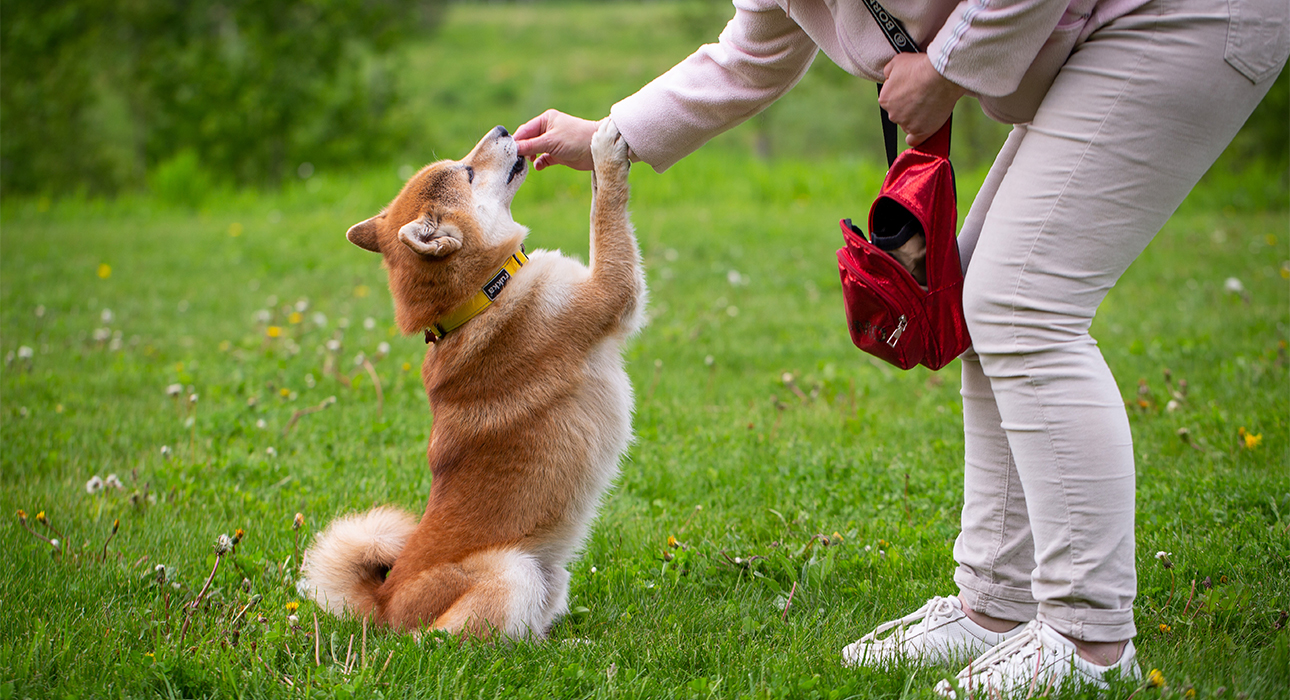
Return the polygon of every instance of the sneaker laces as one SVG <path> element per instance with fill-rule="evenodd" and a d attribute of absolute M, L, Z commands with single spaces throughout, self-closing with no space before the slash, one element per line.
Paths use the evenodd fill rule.
<path fill-rule="evenodd" d="M 1020 677 L 1024 672 L 1030 675 L 1029 696 L 1035 695 L 1035 686 L 1041 675 L 1045 647 L 1040 636 L 1040 622 L 1032 621 L 1018 634 L 994 647 L 975 660 L 959 674 L 960 681 L 966 681 L 965 687 L 970 697 L 977 688 L 992 689 L 996 692 L 1007 685 L 1009 679 Z M 1012 692 L 1020 689 L 1015 687 L 1005 689 Z"/>
<path fill-rule="evenodd" d="M 892 638 L 878 640 L 878 636 L 896 628 L 904 628 L 912 623 L 918 622 L 911 631 L 923 632 L 933 623 L 953 616 L 956 608 L 950 598 L 937 596 L 932 598 L 920 608 L 905 616 L 882 624 L 859 640 L 862 643 L 882 644 Z M 924 629 L 918 631 L 919 626 Z"/>

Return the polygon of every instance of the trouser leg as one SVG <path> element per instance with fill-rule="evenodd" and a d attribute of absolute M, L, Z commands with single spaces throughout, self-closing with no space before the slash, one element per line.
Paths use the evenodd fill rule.
<path fill-rule="evenodd" d="M 1137 590 L 1134 563 L 1134 461 L 1128 422 L 1118 388 L 1088 329 L 1097 306 L 1231 139 L 1269 87 L 1271 78 L 1255 85 L 1223 61 L 1228 23 L 1226 0 L 1154 0 L 1138 11 L 1100 28 L 1071 55 L 1030 126 L 1019 130 L 1009 142 L 1016 149 L 983 211 L 983 218 L 965 281 L 964 303 L 981 374 L 970 355 L 964 362 L 964 406 L 969 490 L 974 480 L 987 485 L 967 502 L 995 493 L 1006 525 L 1010 512 L 1023 502 L 1035 547 L 1030 586 L 1040 617 L 1066 635 L 1089 641 L 1115 641 L 1134 636 L 1132 605 Z M 965 504 L 964 535 L 956 549 L 959 586 L 980 595 L 980 580 L 1015 589 L 1015 571 L 999 578 L 1000 560 L 1019 557 L 1022 545 L 996 547 L 996 554 L 968 528 L 990 529 L 968 519 Z M 1011 494 L 1013 468 L 1025 496 Z M 1001 461 L 1000 430 L 1011 458 Z M 977 479 L 973 471 L 992 472 L 988 480 Z"/>

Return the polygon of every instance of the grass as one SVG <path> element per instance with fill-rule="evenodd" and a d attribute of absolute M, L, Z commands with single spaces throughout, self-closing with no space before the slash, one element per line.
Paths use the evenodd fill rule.
<path fill-rule="evenodd" d="M 544 644 L 487 645 L 432 635 L 413 640 L 328 616 L 297 595 L 291 576 L 309 534 L 340 513 L 384 502 L 418 510 L 430 486 L 423 453 L 430 420 L 416 370 L 425 345 L 397 335 L 378 259 L 344 242 L 343 231 L 394 196 L 400 163 L 360 173 L 323 173 L 274 193 L 216 192 L 192 210 L 156 197 L 5 201 L 0 212 L 0 471 L 0 510 L 12 519 L 0 532 L 0 697 L 928 697 L 936 679 L 956 669 L 844 670 L 837 651 L 875 625 L 952 589 L 950 556 L 961 499 L 962 438 L 957 370 L 900 372 L 859 355 L 846 337 L 833 255 L 838 217 L 860 214 L 882 173 L 867 157 L 755 158 L 758 124 L 748 124 L 664 174 L 633 170 L 633 212 L 651 286 L 651 323 L 626 353 L 637 395 L 636 440 L 572 576 L 571 613 Z M 1138 464 L 1139 652 L 1143 670 L 1160 669 L 1166 687 L 1115 686 L 1117 697 L 1281 697 L 1290 682 L 1290 516 L 1287 247 L 1290 219 L 1279 193 L 1261 207 L 1268 177 L 1219 174 L 1191 198 L 1103 304 L 1093 330 L 1130 406 Z M 685 53 L 664 22 L 704 16 L 672 4 L 560 9 L 573 27 L 566 43 L 550 33 L 556 21 L 530 6 L 459 6 L 435 41 L 409 49 L 409 60 L 436 67 L 473 36 L 495 51 L 489 62 L 440 71 L 461 103 L 447 106 L 432 89 L 419 93 L 437 154 L 458 157 L 492 123 L 514 124 L 549 104 L 592 115 L 636 84 Z M 513 209 L 533 229 L 529 247 L 555 247 L 586 259 L 587 177 L 554 170 L 530 176 Z M 600 27 L 663 28 L 614 52 L 569 57 L 558 48 L 602 41 Z M 233 555 L 215 557 L 216 538 L 241 528 L 246 534 Z M 17 524 L 19 508 L 35 531 L 61 540 L 61 557 Z M 513 84 L 516 96 L 479 96 L 469 85 Z M 123 486 L 87 494 L 87 480 L 111 473 Z M 964 207 L 981 175 L 960 173 Z M 382 400 L 355 355 L 367 357 L 380 381 Z M 1186 396 L 1171 410 L 1166 372 Z M 297 411 L 337 400 L 288 428 Z M 42 511 L 58 534 L 35 522 Z"/>

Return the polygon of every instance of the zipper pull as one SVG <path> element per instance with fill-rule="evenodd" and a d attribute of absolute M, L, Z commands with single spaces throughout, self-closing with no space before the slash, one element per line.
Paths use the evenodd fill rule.
<path fill-rule="evenodd" d="M 890 347 L 895 348 L 897 341 L 907 327 L 907 319 L 905 315 L 900 315 L 897 326 L 888 339 L 887 343 Z"/>

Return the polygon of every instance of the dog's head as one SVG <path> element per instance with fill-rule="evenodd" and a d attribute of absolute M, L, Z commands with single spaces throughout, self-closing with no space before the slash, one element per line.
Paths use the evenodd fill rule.
<path fill-rule="evenodd" d="M 398 323 L 403 333 L 417 333 L 470 298 L 521 245 L 527 229 L 514 221 L 509 207 L 527 172 L 527 161 L 518 155 L 515 141 L 501 125 L 491 130 L 462 161 L 442 161 L 426 166 L 406 183 L 400 193 L 383 212 L 348 229 L 347 239 L 365 250 L 381 253 L 388 273 Z"/>

